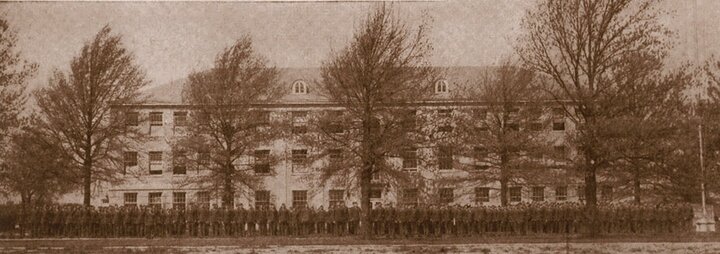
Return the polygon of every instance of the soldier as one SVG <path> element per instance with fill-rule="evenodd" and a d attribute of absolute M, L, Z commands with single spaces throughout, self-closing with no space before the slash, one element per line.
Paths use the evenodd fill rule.
<path fill-rule="evenodd" d="M 301 235 L 305 235 L 309 234 L 310 220 L 310 215 L 309 210 L 306 206 L 303 206 L 299 207 L 299 234 Z"/>
<path fill-rule="evenodd" d="M 300 233 L 300 228 L 299 223 L 300 225 L 300 220 L 299 207 L 293 205 L 289 211 L 288 224 L 289 222 L 289 234 L 295 236 L 299 235 Z"/>
<path fill-rule="evenodd" d="M 246 215 L 247 229 L 247 234 L 252 236 L 256 235 L 256 224 L 257 212 L 255 208 L 251 205 L 249 205 L 248 208 Z"/>
<path fill-rule="evenodd" d="M 472 223 L 471 225 L 471 229 L 474 235 L 482 235 L 485 233 L 486 229 L 485 210 L 483 206 L 476 206 L 471 209 L 471 219 Z"/>
<path fill-rule="evenodd" d="M 127 231 L 128 236 L 136 237 L 140 237 L 140 224 L 142 220 L 140 213 L 137 206 L 131 206 L 128 211 L 125 217 L 124 218 L 124 222 L 128 227 L 128 233 Z"/>
<path fill-rule="evenodd" d="M 41 208 L 39 220 L 39 228 L 37 236 L 40 237 L 44 237 L 48 235 L 50 210 L 48 205 L 42 205 Z"/>
<path fill-rule="evenodd" d="M 266 211 L 266 215 L 268 222 L 269 231 L 268 234 L 273 236 L 277 235 L 278 211 L 276 207 L 275 208 L 275 204 L 271 203 L 268 210 Z"/>
<path fill-rule="evenodd" d="M 198 212 L 198 230 L 199 228 L 198 236 L 201 237 L 205 237 L 209 235 L 210 233 L 210 207 L 207 205 L 201 205 L 201 206 Z"/>
<path fill-rule="evenodd" d="M 335 213 L 335 221 L 337 225 L 336 229 L 335 234 L 341 236 L 347 234 L 348 207 L 344 204 L 339 204 Z"/>
<path fill-rule="evenodd" d="M 399 206 L 397 210 L 396 221 L 398 225 L 398 234 L 400 234 L 402 238 L 403 237 L 408 237 L 408 231 L 409 231 L 407 227 L 409 222 L 408 219 L 409 219 L 409 215 L 407 206 Z"/>
<path fill-rule="evenodd" d="M 199 218 L 199 211 L 197 205 L 193 203 L 190 207 L 190 208 L 187 214 L 188 227 L 188 231 L 189 235 L 193 237 L 197 237 L 198 236 Z"/>
<path fill-rule="evenodd" d="M 222 234 L 227 237 L 229 236 L 233 236 L 234 216 L 234 210 L 230 204 L 225 204 L 227 205 L 223 205 L 222 214 Z"/>
<path fill-rule="evenodd" d="M 235 229 L 236 235 L 243 236 L 247 235 L 246 234 L 246 230 L 247 212 L 244 207 L 243 203 L 239 203 L 235 212 Z"/>
<path fill-rule="evenodd" d="M 217 204 L 212 204 L 212 206 L 208 211 L 206 224 L 208 228 L 208 231 L 207 236 L 211 237 L 215 237 L 220 236 L 221 218 L 222 217 L 220 209 L 219 209 Z"/>
<path fill-rule="evenodd" d="M 315 214 L 316 221 L 316 225 L 317 233 L 320 234 L 327 234 L 327 225 L 329 221 L 331 221 L 329 217 L 327 212 L 322 205 L 317 209 L 317 210 Z"/>
<path fill-rule="evenodd" d="M 159 226 L 158 232 L 158 236 L 161 237 L 175 236 L 174 231 L 176 225 L 175 223 L 175 217 L 178 209 L 173 208 L 167 209 L 159 208 L 159 218 L 158 222 Z"/>
<path fill-rule="evenodd" d="M 318 217 L 317 208 L 314 207 L 314 206 L 309 208 L 309 218 L 310 216 L 309 222 L 309 226 L 310 234 L 317 234 L 319 233 L 318 222 L 322 219 Z"/>
<path fill-rule="evenodd" d="M 397 212 L 392 203 L 389 203 L 385 209 L 384 210 L 385 212 L 383 216 L 384 220 L 384 224 L 386 229 L 386 233 L 390 238 L 394 238 L 397 232 L 396 228 L 397 226 Z"/>
<path fill-rule="evenodd" d="M 442 228 L 441 232 L 445 235 L 450 235 L 455 233 L 456 231 L 454 227 L 455 211 L 453 206 L 446 205 L 442 205 L 440 209 L 440 216 L 441 214 L 440 220 Z"/>
<path fill-rule="evenodd" d="M 441 236 L 444 225 L 441 225 L 444 221 L 442 217 L 446 211 L 441 211 L 441 208 L 437 205 L 430 205 L 427 214 L 427 233 L 424 235 L 428 235 Z"/>
<path fill-rule="evenodd" d="M 284 203 L 282 203 L 280 208 L 278 212 L 279 233 L 281 235 L 288 235 L 288 231 L 289 225 L 288 225 L 290 213 Z"/>
<path fill-rule="evenodd" d="M 357 202 L 353 202 L 351 207 L 348 212 L 349 222 L 348 226 L 349 228 L 349 234 L 350 234 L 354 235 L 359 233 L 358 230 L 360 220 L 360 216 L 361 210 Z"/>
<path fill-rule="evenodd" d="M 372 231 L 374 235 L 379 235 L 381 230 L 381 224 L 382 224 L 381 220 L 382 214 L 381 215 L 382 205 L 380 202 L 375 202 L 373 207 L 370 213 L 370 219 L 372 227 Z"/>
<path fill-rule="evenodd" d="M 459 219 L 459 223 L 457 220 L 456 222 L 456 227 L 458 230 L 458 234 L 464 236 L 468 236 L 471 234 L 471 230 L 470 230 L 473 223 L 472 218 L 472 213 L 470 209 L 471 209 L 469 205 L 468 205 L 464 207 L 459 207 L 458 211 L 459 213 L 460 214 L 455 217 Z"/>

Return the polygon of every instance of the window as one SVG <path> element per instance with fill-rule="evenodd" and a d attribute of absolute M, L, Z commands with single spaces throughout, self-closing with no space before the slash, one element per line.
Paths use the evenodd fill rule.
<path fill-rule="evenodd" d="M 539 107 L 538 107 L 535 106 L 527 108 L 527 110 L 528 116 L 532 118 L 539 119 L 542 115 L 543 110 Z"/>
<path fill-rule="evenodd" d="M 124 193 L 124 206 L 136 206 L 137 204 L 137 198 L 138 194 L 136 193 Z"/>
<path fill-rule="evenodd" d="M 307 133 L 307 126 L 303 125 L 294 125 L 292 128 L 292 133 L 295 134 L 303 134 Z"/>
<path fill-rule="evenodd" d="M 532 200 L 538 202 L 540 202 L 544 201 L 544 187 L 542 186 L 537 186 L 532 188 Z"/>
<path fill-rule="evenodd" d="M 565 113 L 566 113 L 564 109 L 562 108 L 553 108 L 553 119 L 556 120 L 563 120 L 565 117 Z"/>
<path fill-rule="evenodd" d="M 472 148 L 476 159 L 479 160 L 483 160 L 487 158 L 488 154 L 489 153 L 487 148 L 483 146 L 476 146 Z"/>
<path fill-rule="evenodd" d="M 178 208 L 184 210 L 186 206 L 186 193 L 184 192 L 174 192 L 173 195 L 173 208 Z"/>
<path fill-rule="evenodd" d="M 174 165 L 173 168 L 173 174 L 176 175 L 185 175 L 187 173 L 186 166 L 183 164 L 179 164 L 181 165 Z"/>
<path fill-rule="evenodd" d="M 506 125 L 507 130 L 514 131 L 519 131 L 520 127 L 519 129 L 519 124 L 516 122 L 507 122 Z"/>
<path fill-rule="evenodd" d="M 576 195 L 578 196 L 578 200 L 581 202 L 584 202 L 585 200 L 585 186 L 578 186 L 576 190 Z"/>
<path fill-rule="evenodd" d="M 602 185 L 600 189 L 601 196 L 603 201 L 611 201 L 613 197 L 613 187 L 609 185 Z"/>
<path fill-rule="evenodd" d="M 447 80 L 440 80 L 436 82 L 435 88 L 435 92 L 438 93 L 447 93 L 448 91 L 448 84 Z"/>
<path fill-rule="evenodd" d="M 150 165 L 149 172 L 152 175 L 162 174 L 162 152 L 156 151 L 151 151 L 153 152 L 149 152 L 150 161 Z"/>
<path fill-rule="evenodd" d="M 452 109 L 440 109 L 436 111 L 439 117 L 447 118 L 451 117 L 452 113 Z"/>
<path fill-rule="evenodd" d="M 542 123 L 537 121 L 532 121 L 534 122 L 530 122 L 529 127 L 530 130 L 533 131 L 540 131 L 544 128 L 543 127 Z"/>
<path fill-rule="evenodd" d="M 305 149 L 298 149 L 296 150 L 292 150 L 292 168 L 293 172 L 301 172 L 306 169 L 307 155 L 307 150 Z"/>
<path fill-rule="evenodd" d="M 453 152 L 451 147 L 447 146 L 440 146 L 439 149 L 438 159 L 439 169 L 442 170 L 449 170 L 453 168 Z"/>
<path fill-rule="evenodd" d="M 255 191 L 255 208 L 258 209 L 262 208 L 266 208 L 269 206 L 270 202 L 270 192 L 266 190 L 257 190 L 259 191 Z"/>
<path fill-rule="evenodd" d="M 187 117 L 187 112 L 183 111 L 178 111 L 180 112 L 174 112 L 173 117 L 174 115 L 174 125 L 177 126 L 185 126 L 188 124 Z"/>
<path fill-rule="evenodd" d="M 293 111 L 292 113 L 291 111 L 292 117 L 293 124 L 294 123 L 305 123 L 307 119 L 307 116 L 308 112 L 306 111 Z"/>
<path fill-rule="evenodd" d="M 445 125 L 443 125 L 438 128 L 438 132 L 443 133 L 448 133 L 453 131 L 453 127 L 451 125 L 447 124 Z"/>
<path fill-rule="evenodd" d="M 210 205 L 210 193 L 206 191 L 196 192 L 196 200 L 197 204 L 203 207 L 209 207 Z"/>
<path fill-rule="evenodd" d="M 343 127 L 341 120 L 343 116 L 343 111 L 337 110 L 333 110 L 328 113 L 328 114 L 330 121 L 327 125 L 326 128 L 327 132 L 335 134 L 339 134 L 344 132 Z"/>
<path fill-rule="evenodd" d="M 176 151 L 174 155 L 173 168 L 173 174 L 177 175 L 182 174 L 182 175 L 186 174 L 186 152 L 184 151 Z"/>
<path fill-rule="evenodd" d="M 510 187 L 509 190 L 509 201 L 512 202 L 519 202 L 522 200 L 521 193 L 522 188 L 520 187 Z"/>
<path fill-rule="evenodd" d="M 197 155 L 198 164 L 201 165 L 206 165 L 210 162 L 211 158 L 210 157 L 210 153 L 206 151 L 199 151 Z"/>
<path fill-rule="evenodd" d="M 137 112 L 127 112 L 125 116 L 126 117 L 125 122 L 126 126 L 138 126 L 139 124 L 139 113 Z"/>
<path fill-rule="evenodd" d="M 553 149 L 556 155 L 560 157 L 558 158 L 566 158 L 567 156 L 566 147 L 563 145 L 556 145 L 558 146 L 554 146 Z"/>
<path fill-rule="evenodd" d="M 292 206 L 295 207 L 307 207 L 307 191 L 303 190 L 295 190 L 291 192 L 293 197 Z"/>
<path fill-rule="evenodd" d="M 477 123 L 479 124 L 475 126 L 474 129 L 476 133 L 476 135 L 481 135 L 488 132 L 489 130 L 488 126 L 483 123 Z"/>
<path fill-rule="evenodd" d="M 407 148 L 409 149 L 404 149 L 402 152 L 402 163 L 403 169 L 408 170 L 416 170 L 417 168 L 417 149 L 415 148 Z"/>
<path fill-rule="evenodd" d="M 137 156 L 137 152 L 127 151 L 129 152 L 124 152 L 124 166 L 127 167 L 137 166 L 138 162 Z"/>
<path fill-rule="evenodd" d="M 482 203 L 489 202 L 490 200 L 490 189 L 486 187 L 476 187 L 475 190 L 476 202 L 478 203 Z"/>
<path fill-rule="evenodd" d="M 565 110 L 562 108 L 553 108 L 553 130 L 556 131 L 561 131 L 565 130 Z"/>
<path fill-rule="evenodd" d="M 343 158 L 342 150 L 340 149 L 330 149 L 328 151 L 330 162 L 331 164 L 335 164 L 340 163 Z"/>
<path fill-rule="evenodd" d="M 259 112 L 255 112 L 255 121 L 258 126 L 266 126 L 270 125 L 270 112 L 268 111 L 257 111 Z"/>
<path fill-rule="evenodd" d="M 476 162 L 475 160 L 475 170 L 486 170 L 490 168 L 490 164 L 487 164 L 486 160 L 489 154 L 487 148 L 481 146 L 477 146 L 473 148 L 473 151 Z"/>
<path fill-rule="evenodd" d="M 418 203 L 418 189 L 414 188 L 409 188 L 411 189 L 404 189 L 402 192 L 402 201 L 405 205 L 416 206 Z"/>
<path fill-rule="evenodd" d="M 473 109 L 473 115 L 476 120 L 478 120 L 483 121 L 487 119 L 487 109 L 483 109 L 485 108 L 481 109 Z"/>
<path fill-rule="evenodd" d="M 153 207 L 162 208 L 162 193 L 160 192 L 150 192 L 148 196 L 148 202 L 149 206 Z"/>
<path fill-rule="evenodd" d="M 344 190 L 340 189 L 341 190 L 330 190 L 329 193 L 329 199 L 330 199 L 329 203 L 329 207 L 342 206 L 346 205 L 345 204 L 344 197 Z"/>
<path fill-rule="evenodd" d="M 257 174 L 268 174 L 271 172 L 270 167 L 269 156 L 270 150 L 255 150 L 254 155 L 254 172 Z"/>
<path fill-rule="evenodd" d="M 567 187 L 565 186 L 557 186 L 555 189 L 555 196 L 557 201 L 563 201 L 567 200 Z"/>
<path fill-rule="evenodd" d="M 292 90 L 294 94 L 306 94 L 308 93 L 308 89 L 307 85 L 304 81 L 300 80 L 298 80 L 294 82 L 292 86 Z"/>
<path fill-rule="evenodd" d="M 410 131 L 415 129 L 417 125 L 417 111 L 415 110 L 408 110 L 403 119 L 402 120 L 402 125 L 405 131 Z"/>
<path fill-rule="evenodd" d="M 374 181 L 378 181 L 381 179 L 380 175 L 381 177 L 381 173 L 380 171 L 376 171 L 371 174 L 371 180 Z"/>
<path fill-rule="evenodd" d="M 440 202 L 443 204 L 451 204 L 454 200 L 454 190 L 451 188 L 441 188 L 439 191 Z"/>
<path fill-rule="evenodd" d="M 150 125 L 153 126 L 162 126 L 163 124 L 163 117 L 162 112 L 151 112 L 150 115 Z"/>
<path fill-rule="evenodd" d="M 373 199 L 381 199 L 382 197 L 382 188 L 378 187 L 372 187 L 370 191 L 370 198 Z"/>
<path fill-rule="evenodd" d="M 307 122 L 307 111 L 294 111 L 290 114 L 292 114 L 292 121 L 293 125 L 292 130 L 293 134 L 305 134 L 307 131 L 306 120 Z"/>

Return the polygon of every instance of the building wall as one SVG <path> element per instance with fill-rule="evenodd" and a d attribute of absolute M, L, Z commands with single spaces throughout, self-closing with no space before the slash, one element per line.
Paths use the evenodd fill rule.
<path fill-rule="evenodd" d="M 173 207 L 173 192 L 185 192 L 187 203 L 197 202 L 196 194 L 199 190 L 179 184 L 188 178 L 196 177 L 202 173 L 188 168 L 186 175 L 173 175 L 172 168 L 171 143 L 182 133 L 182 127 L 175 126 L 173 116 L 176 111 L 188 111 L 188 107 L 181 105 L 144 105 L 136 108 L 141 120 L 136 128 L 150 135 L 149 139 L 128 149 L 138 153 L 137 166 L 128 167 L 122 183 L 109 186 L 103 190 L 106 194 L 99 197 L 106 197 L 109 205 L 123 205 L 125 193 L 137 193 L 137 204 L 141 205 L 148 204 L 150 192 L 162 192 L 160 201 L 164 207 Z M 271 192 L 270 202 L 278 206 L 282 205 L 291 206 L 293 202 L 293 190 L 307 190 L 308 204 L 312 206 L 328 206 L 330 200 L 329 190 L 342 188 L 330 186 L 317 186 L 302 179 L 312 173 L 294 173 L 291 169 L 291 150 L 298 146 L 287 140 L 278 139 L 272 142 L 267 147 L 273 154 L 282 158 L 273 168 L 276 174 L 264 178 L 264 184 L 267 190 Z M 453 193 L 454 198 L 453 204 L 466 204 L 499 205 L 499 183 L 480 185 L 476 183 L 465 183 L 454 187 Z M 326 110 L 332 107 L 313 104 L 312 106 L 295 105 L 291 107 L 279 107 L 271 109 L 274 115 L 286 114 L 291 111 L 304 110 L 310 111 L 321 110 Z M 372 202 L 393 203 L 399 203 L 398 195 L 402 191 L 384 187 L 381 199 L 372 199 Z M 475 187 L 490 187 L 490 202 L 476 203 Z M 241 193 L 236 196 L 235 204 L 241 203 L 246 207 L 254 203 L 254 193 Z M 562 143 L 566 132 L 571 131 L 573 127 L 570 121 L 564 119 L 566 131 L 551 131 L 551 137 Z M 158 151 L 163 153 L 162 165 L 151 165 L 148 157 L 150 151 Z M 544 190 L 544 201 L 556 201 L 555 185 L 547 185 Z M 359 194 L 357 190 L 346 190 L 345 204 L 349 205 L 359 200 Z M 567 185 L 566 201 L 578 200 L 577 185 Z M 158 112 L 162 114 L 162 126 L 151 126 L 149 116 L 151 112 Z M 532 202 L 532 186 L 522 186 L 522 202 Z M 159 166 L 162 170 L 162 174 L 156 175 L 149 175 L 150 168 Z M 219 204 L 219 200 L 214 197 L 210 203 Z M 431 189 L 427 192 L 437 192 Z M 432 105 L 427 108 L 432 110 Z"/>

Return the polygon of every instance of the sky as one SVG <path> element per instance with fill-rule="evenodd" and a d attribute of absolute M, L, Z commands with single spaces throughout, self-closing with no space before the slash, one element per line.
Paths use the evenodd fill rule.
<path fill-rule="evenodd" d="M 43 86 L 54 69 L 67 70 L 72 59 L 80 50 L 104 25 L 109 24 L 113 31 L 122 35 L 124 45 L 135 55 L 137 63 L 144 69 L 153 86 L 184 78 L 191 72 L 210 68 L 216 54 L 244 34 L 252 36 L 256 50 L 267 58 L 270 64 L 279 67 L 319 67 L 333 50 L 340 50 L 349 42 L 355 29 L 372 4 L 367 2 L 321 2 L 263 1 L 259 2 L 13 2 L 0 4 L 0 13 L 7 18 L 11 26 L 18 33 L 19 49 L 25 59 L 39 64 L 39 71 L 29 82 L 32 89 Z M 396 3 L 395 7 L 409 24 L 418 25 L 425 12 L 433 19 L 430 38 L 436 48 L 430 62 L 439 66 L 483 66 L 496 64 L 502 57 L 512 53 L 512 46 L 519 32 L 520 22 L 526 10 L 536 4 L 530 0 L 475 0 L 469 1 L 417 1 Z M 704 61 L 710 55 L 720 53 L 720 0 L 664 0 L 659 7 L 672 13 L 661 17 L 661 21 L 677 33 L 673 39 L 675 47 L 670 54 L 673 63 Z"/>

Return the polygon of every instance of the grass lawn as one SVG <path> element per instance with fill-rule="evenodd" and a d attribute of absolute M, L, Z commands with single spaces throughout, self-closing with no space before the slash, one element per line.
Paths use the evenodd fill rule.
<path fill-rule="evenodd" d="M 622 235 L 604 236 L 600 238 L 543 236 L 514 236 L 431 238 L 405 239 L 382 239 L 366 240 L 353 237 L 306 237 L 302 238 L 284 237 L 219 238 L 158 238 L 154 239 L 132 238 L 90 239 L 6 239 L 0 240 L 0 253 L 27 252 L 52 253 L 203 253 L 207 252 L 226 253 L 407 253 L 593 253 L 720 253 L 720 234 L 663 235 L 646 235 L 642 236 Z"/>

